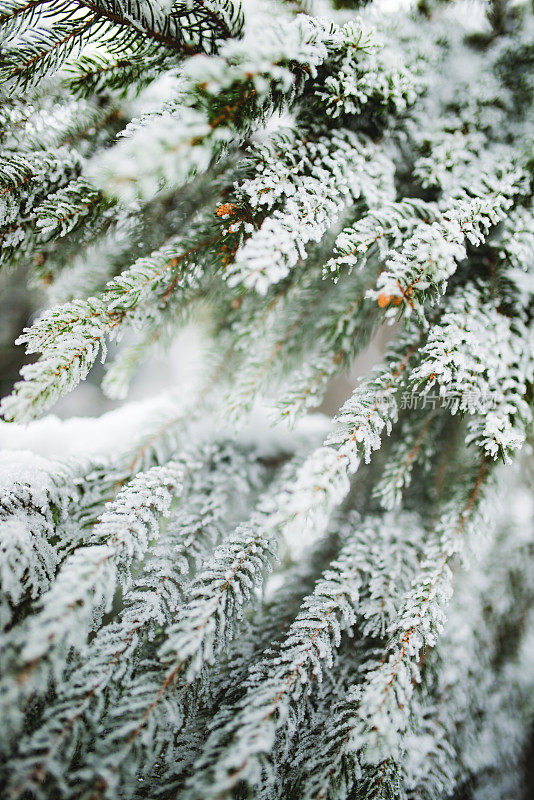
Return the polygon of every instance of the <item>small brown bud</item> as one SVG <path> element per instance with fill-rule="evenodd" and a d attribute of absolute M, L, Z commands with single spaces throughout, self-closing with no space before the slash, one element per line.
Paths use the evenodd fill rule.
<path fill-rule="evenodd" d="M 216 211 L 217 216 L 221 217 L 230 216 L 235 216 L 238 210 L 238 205 L 231 203 L 226 203 L 219 206 Z"/>
<path fill-rule="evenodd" d="M 402 298 L 396 295 L 387 295 L 383 293 L 378 296 L 378 305 L 382 308 L 386 308 L 392 302 L 394 306 L 398 306 L 402 303 Z"/>

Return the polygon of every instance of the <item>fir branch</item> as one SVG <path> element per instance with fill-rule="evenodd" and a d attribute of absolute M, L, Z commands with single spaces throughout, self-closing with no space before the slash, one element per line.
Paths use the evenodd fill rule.
<path fill-rule="evenodd" d="M 50 462 L 36 456 L 7 453 L 2 457 L 2 491 L 0 497 L 0 516 L 2 520 L 2 544 L 0 548 L 0 569 L 2 590 L 0 596 L 0 626 L 3 630 L 12 623 L 14 614 L 20 617 L 20 610 L 16 607 L 25 599 L 36 598 L 48 589 L 61 559 L 61 551 L 66 545 L 60 526 L 67 518 L 69 506 L 78 500 L 78 491 L 68 466 Z"/>
<path fill-rule="evenodd" d="M 145 0 L 123 4 L 117 0 L 77 0 L 72 4 L 65 4 L 52 11 L 55 17 L 53 30 L 42 27 L 29 28 L 28 35 L 17 40 L 3 55 L 0 73 L 4 79 L 24 88 L 40 81 L 50 72 L 57 71 L 76 49 L 100 36 L 116 52 L 126 51 L 130 48 L 146 46 L 146 42 L 152 43 L 155 55 L 159 46 L 183 56 L 204 52 L 212 53 L 221 41 L 231 36 L 239 35 L 243 22 L 240 7 L 230 0 L 203 2 L 196 0 L 191 7 L 177 4 L 170 14 L 164 15 L 158 5 Z M 5 10 L 3 21 L 11 25 L 13 19 L 23 17 L 29 25 L 35 13 L 43 13 L 42 4 L 25 3 Z"/>
<path fill-rule="evenodd" d="M 262 117 L 288 106 L 327 55 L 328 32 L 323 24 L 311 18 L 299 18 L 265 32 L 259 50 L 257 41 L 232 42 L 222 48 L 218 56 L 189 59 L 184 68 L 185 85 L 179 101 L 129 128 L 126 139 L 95 163 L 92 176 L 96 184 L 124 200 L 136 198 L 148 200 L 164 185 L 174 187 L 182 185 L 208 169 L 220 152 L 249 133 L 257 116 Z M 149 170 L 130 156 L 145 146 L 143 142 L 151 142 L 153 161 Z"/>
<path fill-rule="evenodd" d="M 345 208 L 351 205 L 362 195 L 370 202 L 379 202 L 393 193 L 392 178 L 392 166 L 387 160 L 378 158 L 372 143 L 353 135 L 349 130 L 330 132 L 327 138 L 315 138 L 312 130 L 296 136 L 294 143 L 283 139 L 261 150 L 256 156 L 261 162 L 261 176 L 244 182 L 239 188 L 237 194 L 238 202 L 263 212 L 259 230 L 251 233 L 237 253 L 227 272 L 230 285 L 242 284 L 264 294 L 272 284 L 284 279 L 299 260 L 306 258 L 305 246 L 311 241 L 319 242 L 330 227 L 334 225 Z M 230 221 L 229 231 L 235 232 L 242 224 L 247 232 L 247 222 Z"/>
<path fill-rule="evenodd" d="M 195 463 L 185 458 L 140 474 L 118 493 L 98 520 L 92 539 L 99 539 L 102 543 L 78 548 L 67 558 L 50 589 L 41 598 L 39 611 L 25 622 L 23 626 L 15 628 L 6 643 L 3 695 L 2 704 L 5 708 L 7 728 L 18 725 L 18 718 L 12 716 L 17 706 L 12 706 L 15 694 L 27 698 L 32 692 L 45 690 L 48 676 L 60 676 L 65 669 L 60 657 L 73 647 L 79 650 L 83 647 L 92 628 L 98 626 L 103 614 L 110 610 L 113 599 L 120 584 L 124 589 L 131 584 L 131 567 L 142 560 L 150 539 L 158 535 L 157 517 L 167 514 L 173 497 L 181 492 L 184 478 Z M 71 619 L 71 624 L 65 628 L 65 619 Z"/>
<path fill-rule="evenodd" d="M 496 308 L 493 303 L 484 300 L 480 287 L 467 286 L 450 298 L 440 322 L 430 330 L 427 341 L 421 351 L 422 363 L 413 370 L 409 380 L 425 394 L 434 386 L 439 386 L 440 397 L 446 400 L 452 414 L 458 412 L 470 414 L 467 440 L 482 447 L 487 455 L 493 458 L 500 456 L 509 462 L 511 453 L 521 447 L 525 436 L 525 429 L 531 418 L 531 411 L 525 398 L 527 387 L 534 379 L 534 365 L 531 358 L 532 348 L 531 341 L 532 331 L 519 320 L 513 322 Z"/>
<path fill-rule="evenodd" d="M 27 353 L 42 352 L 42 358 L 35 363 L 24 366 L 21 371 L 24 380 L 17 383 L 13 394 L 2 401 L 2 412 L 7 419 L 27 420 L 35 417 L 52 404 L 58 397 L 74 388 L 88 373 L 101 351 L 103 361 L 107 353 L 106 338 L 118 336 L 124 322 L 135 317 L 137 307 L 151 295 L 155 296 L 163 285 L 167 284 L 167 290 L 174 291 L 181 283 L 192 284 L 196 276 L 186 270 L 190 258 L 212 242 L 204 242 L 186 250 L 180 249 L 181 239 L 144 258 L 139 259 L 132 267 L 110 282 L 102 296 L 66 304 L 45 314 L 32 328 L 27 329 L 16 342 L 27 344 Z M 178 272 L 171 278 L 177 267 Z"/>
<path fill-rule="evenodd" d="M 467 257 L 466 240 L 475 246 L 483 242 L 490 227 L 503 219 L 506 211 L 512 204 L 512 197 L 520 191 L 525 176 L 520 171 L 511 174 L 498 193 L 481 198 L 463 199 L 453 202 L 449 211 L 443 214 L 439 220 L 431 223 L 421 223 L 410 238 L 405 241 L 401 250 L 391 254 L 386 262 L 386 268 L 379 276 L 376 289 L 369 292 L 369 297 L 376 299 L 380 307 L 386 309 L 386 317 L 393 318 L 399 306 L 407 316 L 414 312 L 424 319 L 424 303 L 428 295 L 440 296 L 457 267 L 457 263 Z"/>
<path fill-rule="evenodd" d="M 479 509 L 484 495 L 483 488 L 488 474 L 488 464 L 484 459 L 474 474 L 467 499 L 460 506 L 456 495 L 442 515 L 435 535 L 427 544 L 419 572 L 402 602 L 398 617 L 392 620 L 389 630 L 390 638 L 383 657 L 378 661 L 371 659 L 362 682 L 349 691 L 347 698 L 351 711 L 349 724 L 340 731 L 340 736 L 333 730 L 330 735 L 338 738 L 339 748 L 334 759 L 335 768 L 322 776 L 321 797 L 328 797 L 331 783 L 337 779 L 347 757 L 354 758 L 356 753 L 360 764 L 376 765 L 382 773 L 387 767 L 390 757 L 396 758 L 402 745 L 401 737 L 406 728 L 410 711 L 410 700 L 419 677 L 419 659 L 422 651 L 434 646 L 443 627 L 444 619 L 443 607 L 451 597 L 451 563 L 456 553 L 464 550 L 466 538 L 480 520 Z"/>
<path fill-rule="evenodd" d="M 19 744 L 20 761 L 11 777 L 11 797 L 17 797 L 53 776 L 57 782 L 59 771 L 64 774 L 58 785 L 69 786 L 70 760 L 64 754 L 75 729 L 86 747 L 90 745 L 84 730 L 97 723 L 104 711 L 99 698 L 110 696 L 127 682 L 122 658 L 131 658 L 152 640 L 162 626 L 169 623 L 179 607 L 189 581 L 188 574 L 206 558 L 223 533 L 226 519 L 231 511 L 235 492 L 243 498 L 255 488 L 260 479 L 261 467 L 250 457 L 246 456 L 227 443 L 205 446 L 198 454 L 198 469 L 187 481 L 185 494 L 191 505 L 189 510 L 182 509 L 173 515 L 158 542 L 152 546 L 139 574 L 123 593 L 123 608 L 114 622 L 101 628 L 91 643 L 82 650 L 82 663 L 71 668 L 63 680 L 54 703 L 48 707 L 43 724 L 33 735 Z M 224 481 L 218 468 L 225 465 Z"/>
<path fill-rule="evenodd" d="M 211 663 L 219 651 L 227 647 L 242 616 L 241 607 L 251 599 L 253 587 L 261 585 L 265 573 L 271 566 L 276 556 L 276 523 L 271 517 L 281 486 L 294 469 L 292 464 L 284 472 L 275 485 L 261 498 L 254 516 L 239 528 L 215 552 L 212 558 L 197 577 L 191 588 L 191 599 L 184 608 L 179 621 L 167 631 L 167 637 L 161 651 L 162 658 L 171 664 L 168 674 L 173 678 L 182 670 L 189 682 L 197 676 L 205 663 Z"/>
<path fill-rule="evenodd" d="M 332 667 L 335 651 L 341 643 L 341 632 L 351 628 L 357 620 L 362 598 L 369 590 L 369 581 L 373 580 L 369 608 L 373 608 L 375 592 L 381 599 L 380 586 L 374 582 L 376 567 L 374 553 L 369 552 L 370 541 L 376 541 L 377 531 L 382 523 L 361 526 L 355 518 L 349 523 L 351 530 L 338 558 L 334 560 L 317 582 L 312 593 L 304 599 L 299 613 L 279 646 L 268 651 L 260 662 L 251 666 L 245 684 L 245 691 L 236 705 L 221 710 L 211 726 L 212 732 L 200 757 L 193 769 L 186 797 L 226 797 L 240 781 L 254 786 L 268 770 L 261 763 L 261 755 L 272 751 L 276 732 L 286 738 L 292 734 L 303 713 L 294 706 L 303 705 L 302 696 L 311 691 L 315 680 L 321 682 L 324 665 Z M 407 562 L 400 569 L 410 575 L 416 565 L 409 559 L 409 549 L 405 555 Z M 384 566 L 392 566 L 380 544 Z M 385 546 L 399 547 L 394 538 Z M 391 574 L 385 574 L 386 581 L 396 580 Z M 387 620 L 389 608 L 382 613 Z"/>
<path fill-rule="evenodd" d="M 15 153 L 2 159 L 0 163 L 0 221 L 0 232 L 16 221 L 22 220 L 35 213 L 35 206 L 45 197 L 78 175 L 81 169 L 81 160 L 77 153 L 61 148 L 50 153 L 34 152 Z"/>
<path fill-rule="evenodd" d="M 55 237 L 59 238 L 67 235 L 85 220 L 88 216 L 92 217 L 101 210 L 106 208 L 102 193 L 80 178 L 48 198 L 35 209 L 36 225 L 41 235 L 47 238 Z"/>

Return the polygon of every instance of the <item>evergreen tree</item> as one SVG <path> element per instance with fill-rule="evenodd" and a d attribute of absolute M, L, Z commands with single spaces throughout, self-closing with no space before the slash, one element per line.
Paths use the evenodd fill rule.
<path fill-rule="evenodd" d="M 23 274 L 49 305 L 17 338 L 30 356 L 13 391 L 2 399 L 3 432 L 41 416 L 86 378 L 99 359 L 106 364 L 102 387 L 112 399 L 125 399 L 132 376 L 194 318 L 208 342 L 195 384 L 114 412 L 115 440 L 98 452 L 59 459 L 6 450 L 0 459 L 0 779 L 4 798 L 111 800 L 321 800 L 513 800 L 527 795 L 523 764 L 534 713 L 534 555 L 531 451 L 534 386 L 533 13 L 527 2 L 451 3 L 428 0 L 398 13 L 331 0 L 34 0 L 0 0 L 1 56 L 0 261 L 16 308 L 29 300 L 12 279 Z M 390 342 L 380 364 L 364 376 L 329 424 L 313 416 L 334 376 L 345 372 L 381 326 L 390 326 Z M 259 400 L 285 426 L 272 428 L 256 409 Z M 90 428 L 105 440 L 111 423 L 104 417 Z"/>

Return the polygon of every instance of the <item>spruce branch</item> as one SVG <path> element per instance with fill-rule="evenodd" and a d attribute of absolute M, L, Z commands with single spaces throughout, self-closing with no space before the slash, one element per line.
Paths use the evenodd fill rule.
<path fill-rule="evenodd" d="M 58 397 L 74 388 L 89 372 L 100 352 L 104 361 L 107 354 L 106 339 L 118 336 L 125 322 L 136 318 L 137 308 L 150 297 L 161 293 L 162 286 L 169 292 L 175 291 L 178 286 L 195 283 L 195 273 L 189 273 L 186 267 L 197 252 L 213 242 L 209 240 L 184 250 L 179 246 L 183 242 L 179 239 L 147 257 L 141 258 L 129 269 L 110 282 L 102 296 L 66 304 L 48 312 L 31 328 L 27 329 L 16 342 L 27 344 L 27 353 L 42 352 L 41 360 L 23 367 L 21 373 L 24 379 L 17 384 L 14 393 L 2 401 L 2 412 L 7 419 L 27 420 L 35 417 L 52 404 Z"/>
<path fill-rule="evenodd" d="M 152 545 L 139 573 L 123 595 L 123 608 L 114 623 L 101 628 L 91 643 L 82 649 L 82 663 L 70 669 L 63 680 L 54 704 L 49 707 L 42 725 L 30 738 L 19 744 L 19 753 L 24 754 L 11 778 L 11 796 L 18 797 L 32 785 L 43 782 L 51 775 L 57 781 L 59 769 L 68 770 L 71 762 L 62 760 L 62 769 L 58 760 L 67 747 L 67 742 L 83 719 L 95 724 L 104 711 L 97 698 L 107 697 L 126 681 L 122 660 L 127 654 L 131 657 L 154 639 L 162 625 L 168 624 L 183 600 L 192 566 L 201 564 L 223 533 L 225 519 L 230 511 L 235 490 L 245 494 L 255 489 L 261 478 L 261 465 L 226 443 L 203 447 L 198 456 L 198 469 L 186 482 L 185 495 L 193 506 L 189 512 L 183 508 L 174 513 L 157 543 Z M 217 468 L 222 463 L 226 468 L 225 481 L 221 482 Z M 64 775 L 61 783 L 69 784 L 68 776 Z"/>
<path fill-rule="evenodd" d="M 470 792 L 475 800 L 518 796 L 522 785 L 520 766 L 534 717 L 532 679 L 534 573 L 532 569 L 531 434 L 534 380 L 532 158 L 532 11 L 501 8 L 464 20 L 455 5 L 432 2 L 411 11 L 351 10 L 325 0 L 237 2 L 230 0 L 1 0 L 0 237 L 1 290 L 8 300 L 0 329 L 4 378 L 10 384 L 17 357 L 7 344 L 18 336 L 32 357 L 10 397 L 3 398 L 0 434 L 8 449 L 0 459 L 0 702 L 2 713 L 0 783 L 11 798 L 46 800 L 175 800 L 255 796 L 259 800 L 444 800 Z M 97 358 L 110 362 L 102 386 L 110 396 L 123 399 L 136 372 L 134 390 L 178 384 L 96 419 L 32 421 L 85 378 L 96 404 Z M 308 411 L 340 408 L 330 421 Z"/>
<path fill-rule="evenodd" d="M 65 561 L 52 586 L 41 598 L 39 612 L 27 620 L 22 628 L 16 628 L 7 640 L 5 674 L 11 676 L 4 685 L 2 702 L 6 709 L 6 720 L 9 729 L 18 723 L 17 717 L 11 720 L 13 692 L 25 697 L 36 691 L 45 691 L 48 676 L 60 676 L 65 669 L 60 656 L 72 647 L 79 649 L 84 645 L 92 628 L 98 626 L 103 614 L 110 610 L 118 586 L 128 587 L 132 580 L 130 569 L 132 565 L 141 561 L 148 547 L 150 538 L 158 535 L 157 521 L 160 514 L 167 515 L 172 497 L 182 490 L 184 477 L 194 466 L 194 462 L 183 459 L 153 469 L 146 474 L 141 473 L 122 489 L 100 517 L 93 532 L 93 539 L 103 542 L 78 548 Z M 65 628 L 65 619 L 71 619 L 71 624 Z"/>

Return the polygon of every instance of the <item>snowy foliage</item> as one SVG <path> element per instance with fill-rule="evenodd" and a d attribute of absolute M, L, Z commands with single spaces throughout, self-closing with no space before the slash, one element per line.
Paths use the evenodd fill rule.
<path fill-rule="evenodd" d="M 12 614 L 10 607 L 15 606 L 28 596 L 35 598 L 48 588 L 61 559 L 61 552 L 67 545 L 65 539 L 56 533 L 60 523 L 64 523 L 71 503 L 77 499 L 77 492 L 72 473 L 66 464 L 50 462 L 43 458 L 24 451 L 12 453 L 6 451 L 2 454 L 0 478 L 1 495 L 2 543 L 0 550 L 1 594 L 0 623 L 3 630 L 10 622 Z"/>
<path fill-rule="evenodd" d="M 26 347 L 17 359 L 6 344 L 7 393 L 1 400 L 0 517 L 0 793 L 11 800 L 465 800 L 527 799 L 523 767 L 534 720 L 534 600 L 532 475 L 534 358 L 534 286 L 532 9 L 525 1 L 421 2 L 395 13 L 361 2 L 246 0 L 0 0 L 0 140 L 0 287 L 8 293 L 0 337 Z M 139 371 L 155 395 L 90 420 L 39 418 L 84 380 L 117 401 L 126 399 Z M 159 354 L 179 342 L 192 361 L 175 386 L 156 374 Z M 332 381 L 350 373 L 331 419 L 308 413 L 332 398 Z M 355 378 L 351 366 L 380 339 L 380 355 Z M 22 365 L 20 381 L 10 381 L 14 362 Z"/>

